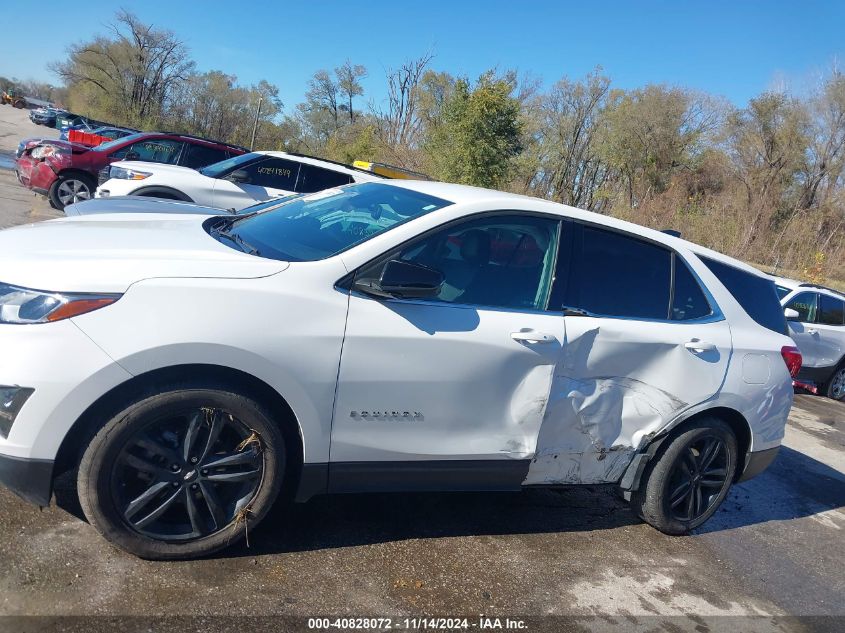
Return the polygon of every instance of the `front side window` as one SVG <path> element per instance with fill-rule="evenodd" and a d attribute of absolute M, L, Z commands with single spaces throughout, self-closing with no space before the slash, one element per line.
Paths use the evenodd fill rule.
<path fill-rule="evenodd" d="M 438 295 L 430 300 L 452 303 L 515 309 L 545 310 L 553 275 L 559 224 L 557 220 L 530 216 L 496 215 L 462 222 L 428 235 L 360 273 L 365 278 L 379 278 L 382 268 L 388 260 L 397 259 L 429 267 L 442 273 L 444 280 Z"/>
<path fill-rule="evenodd" d="M 256 186 L 293 191 L 296 185 L 300 164 L 296 162 L 278 158 L 269 158 L 243 167 L 247 177 L 242 183 Z"/>
<path fill-rule="evenodd" d="M 169 164 L 177 164 L 183 147 L 183 142 L 171 139 L 165 139 L 153 138 L 136 142 L 115 153 L 114 156 L 125 160 L 133 160 Z"/>
<path fill-rule="evenodd" d="M 205 225 L 210 233 L 226 244 L 264 257 L 286 261 L 315 261 L 335 255 L 407 221 L 452 204 L 452 202 L 401 187 L 376 183 L 362 183 L 293 199 L 274 209 L 241 218 L 224 220 L 225 229 L 218 218 Z"/>
<path fill-rule="evenodd" d="M 350 175 L 314 166 L 309 164 L 303 163 L 300 168 L 299 181 L 296 186 L 296 191 L 302 193 L 312 193 L 327 189 L 353 183 L 353 179 Z"/>
<path fill-rule="evenodd" d="M 823 294 L 819 296 L 818 323 L 828 325 L 841 325 L 845 324 L 845 301 Z"/>
<path fill-rule="evenodd" d="M 799 316 L 798 321 L 809 323 L 814 323 L 816 318 L 817 304 L 817 294 L 813 292 L 802 292 L 791 299 L 785 306 L 786 309 L 792 309 L 798 312 Z"/>
<path fill-rule="evenodd" d="M 596 315 L 606 316 L 666 320 L 669 316 L 670 300 L 672 253 L 661 247 L 618 232 L 583 226 L 574 246 L 573 266 L 567 293 L 564 303 L 566 307 L 577 308 Z M 679 313 L 685 310 L 685 305 L 678 305 Z"/>

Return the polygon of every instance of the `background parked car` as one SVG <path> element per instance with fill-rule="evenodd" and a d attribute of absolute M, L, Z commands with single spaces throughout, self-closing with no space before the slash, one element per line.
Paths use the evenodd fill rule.
<path fill-rule="evenodd" d="M 177 200 L 139 196 L 121 196 L 91 199 L 69 205 L 64 208 L 64 214 L 71 217 L 76 216 L 98 214 L 113 214 L 136 213 L 210 215 L 225 215 L 230 214 L 245 215 L 257 212 L 273 209 L 293 199 L 297 198 L 302 194 L 296 194 L 289 196 L 275 198 L 246 207 L 236 212 Z"/>
<path fill-rule="evenodd" d="M 196 170 L 168 165 L 145 165 L 128 162 L 116 163 L 100 176 L 101 183 L 96 192 L 97 198 L 118 195 L 138 195 L 176 199 L 222 209 L 240 209 L 255 202 L 296 193 L 311 193 L 355 182 L 382 181 L 384 177 L 366 170 L 335 162 L 298 154 L 281 152 L 252 152 Z"/>
<path fill-rule="evenodd" d="M 822 286 L 781 278 L 775 282 L 785 310 L 794 310 L 796 314 L 787 314 L 790 335 L 802 353 L 803 363 L 797 378 L 797 384 L 836 400 L 845 400 L 845 294 Z"/>
<path fill-rule="evenodd" d="M 133 134 L 138 132 L 138 130 L 114 126 L 94 125 L 86 121 L 84 121 L 71 126 L 61 126 L 59 140 L 69 140 L 68 136 L 71 131 L 79 131 L 107 137 L 112 140 Z"/>
<path fill-rule="evenodd" d="M 56 121 L 58 116 L 64 112 L 64 111 L 51 107 L 40 107 L 32 110 L 29 115 L 30 120 L 37 125 L 43 125 L 49 127 L 56 127 Z"/>
<path fill-rule="evenodd" d="M 37 193 L 48 196 L 53 207 L 60 210 L 67 204 L 91 198 L 96 187 L 98 171 L 114 162 L 126 159 L 145 162 L 138 164 L 146 164 L 155 162 L 200 167 L 231 157 L 246 153 L 246 149 L 205 139 L 185 135 L 148 132 L 133 134 L 105 143 L 93 148 L 67 141 L 43 139 L 24 145 L 16 159 L 16 174 L 21 184 Z"/>

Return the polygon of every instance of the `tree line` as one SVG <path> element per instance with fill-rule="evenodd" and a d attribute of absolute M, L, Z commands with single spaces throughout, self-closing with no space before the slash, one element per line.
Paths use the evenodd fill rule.
<path fill-rule="evenodd" d="M 436 69 L 434 56 L 428 53 L 387 70 L 383 79 L 387 98 L 381 103 L 368 102 L 362 83 L 369 70 L 349 60 L 314 73 L 301 103 L 283 108 L 276 86 L 266 80 L 250 86 L 239 85 L 236 76 L 217 70 L 199 73 L 184 43 L 174 32 L 143 23 L 134 15 L 121 10 L 107 33 L 70 47 L 67 58 L 50 66 L 64 84 L 60 91 L 69 109 L 120 125 L 193 133 L 248 146 L 259 99 L 262 103 L 255 148 L 306 152 L 336 160 L 377 160 L 419 171 L 441 180 L 509 190 L 616 216 L 660 229 L 675 229 L 691 240 L 754 263 L 816 281 L 845 279 L 845 75 L 832 68 L 811 92 L 798 96 L 776 91 L 762 93 L 741 107 L 685 87 L 652 84 L 629 90 L 618 89 L 599 67 L 583 78 L 563 77 L 546 89 L 537 78 L 492 69 L 473 79 Z"/>

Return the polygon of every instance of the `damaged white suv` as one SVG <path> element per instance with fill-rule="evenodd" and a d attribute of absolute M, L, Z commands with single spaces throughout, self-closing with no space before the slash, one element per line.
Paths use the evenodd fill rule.
<path fill-rule="evenodd" d="M 139 556 L 156 559 L 196 557 L 226 547 L 262 518 L 284 487 L 301 502 L 316 494 L 379 491 L 518 490 L 536 485 L 619 484 L 638 515 L 665 533 L 682 534 L 711 517 L 733 483 L 761 472 L 778 452 L 792 398 L 791 376 L 801 366 L 771 281 L 751 267 L 666 234 L 561 205 L 487 190 L 431 182 L 393 181 L 331 189 L 247 216 L 90 215 L 0 231 L 0 482 L 36 504 L 49 504 L 54 476 L 76 468 L 79 498 L 90 523 L 114 544 Z"/>

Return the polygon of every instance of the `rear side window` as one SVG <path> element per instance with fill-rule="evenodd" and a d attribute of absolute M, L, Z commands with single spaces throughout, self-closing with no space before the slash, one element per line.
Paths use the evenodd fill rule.
<path fill-rule="evenodd" d="M 195 169 L 216 163 L 225 160 L 228 156 L 228 152 L 224 150 L 204 145 L 188 143 L 185 148 L 184 157 L 181 162 L 181 165 Z"/>
<path fill-rule="evenodd" d="M 248 178 L 247 184 L 290 191 L 294 191 L 300 167 L 300 163 L 278 158 L 269 158 L 242 168 L 247 172 Z"/>
<path fill-rule="evenodd" d="M 699 284 L 695 277 L 681 257 L 674 255 L 674 288 L 671 315 L 671 319 L 681 321 L 702 318 L 708 316 L 712 313 L 712 309 Z"/>
<path fill-rule="evenodd" d="M 296 187 L 296 191 L 300 193 L 312 193 L 352 183 L 353 179 L 350 175 L 326 169 L 303 163 L 301 166 L 299 180 Z"/>
<path fill-rule="evenodd" d="M 729 291 L 749 316 L 760 325 L 776 332 L 784 334 L 788 332 L 785 318 L 773 281 L 705 257 L 699 257 L 702 261 Z"/>
<path fill-rule="evenodd" d="M 794 297 L 786 304 L 785 308 L 796 310 L 799 315 L 799 321 L 807 323 L 811 323 L 815 322 L 817 309 L 817 294 L 813 292 L 802 292 Z"/>
<path fill-rule="evenodd" d="M 576 230 L 572 275 L 565 306 L 582 309 L 595 315 L 652 319 L 668 319 L 671 282 L 671 252 L 663 248 L 619 233 L 583 226 L 580 232 Z"/>
<path fill-rule="evenodd" d="M 818 323 L 828 325 L 841 325 L 845 324 L 845 302 L 831 296 L 830 295 L 819 295 L 819 302 Z"/>

